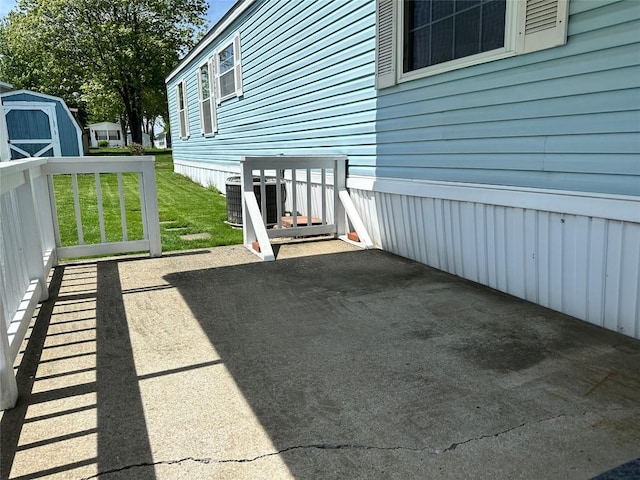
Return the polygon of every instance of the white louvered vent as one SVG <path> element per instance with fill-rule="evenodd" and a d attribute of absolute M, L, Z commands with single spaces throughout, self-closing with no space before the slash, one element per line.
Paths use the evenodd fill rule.
<path fill-rule="evenodd" d="M 558 0 L 527 0 L 525 27 L 525 34 L 530 34 L 556 27 L 558 16 Z"/>
<path fill-rule="evenodd" d="M 377 5 L 376 57 L 376 88 L 382 88 L 395 84 L 395 51 L 394 6 L 394 0 L 378 0 Z"/>

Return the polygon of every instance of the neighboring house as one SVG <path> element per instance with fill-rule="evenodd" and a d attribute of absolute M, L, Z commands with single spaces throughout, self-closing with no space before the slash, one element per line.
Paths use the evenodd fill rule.
<path fill-rule="evenodd" d="M 87 125 L 89 129 L 90 145 L 93 148 L 97 148 L 100 141 L 107 141 L 110 147 L 120 147 L 124 146 L 124 140 L 121 127 L 119 123 L 109 122 L 100 122 Z"/>
<path fill-rule="evenodd" d="M 154 138 L 154 147 L 160 149 L 164 149 L 168 148 L 167 136 L 167 132 L 159 132 Z"/>
<path fill-rule="evenodd" d="M 481 0 L 440 2 L 374 1 L 239 0 L 167 78 L 175 170 L 203 183 L 212 184 L 224 192 L 225 178 L 238 172 L 242 155 L 345 154 L 349 160 L 347 185 L 378 247 L 622 333 L 640 338 L 640 8 L 637 0 L 557 0 L 527 1 Z M 463 310 L 482 306 L 460 305 Z"/>
<path fill-rule="evenodd" d="M 92 148 L 97 148 L 100 141 L 107 141 L 109 147 L 124 147 L 125 145 L 124 138 L 120 124 L 113 122 L 99 122 L 88 125 L 91 144 L 90 144 Z M 143 145 L 150 148 L 151 144 L 149 134 L 143 132 Z M 127 134 L 127 145 L 132 143 L 130 131 Z"/>
<path fill-rule="evenodd" d="M 61 98 L 26 90 L 11 91 L 9 88 L 3 87 L 4 93 L 0 93 L 0 99 L 2 103 L 8 141 L 8 154 L 11 160 L 29 157 L 62 156 L 82 156 L 84 153 L 82 145 L 82 131 L 66 104 Z"/>

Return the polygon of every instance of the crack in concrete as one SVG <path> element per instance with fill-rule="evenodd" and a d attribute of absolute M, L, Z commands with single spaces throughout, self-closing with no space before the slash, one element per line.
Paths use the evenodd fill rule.
<path fill-rule="evenodd" d="M 583 416 L 588 413 L 585 411 L 578 415 L 571 415 L 563 413 L 554 416 L 541 419 L 531 422 L 525 422 L 520 424 L 498 432 L 493 434 L 488 434 L 475 437 L 465 440 L 461 442 L 457 442 L 453 443 L 444 449 L 442 453 L 455 450 L 458 446 L 488 438 L 492 438 L 500 436 L 529 425 L 534 425 L 542 423 L 564 417 L 573 416 Z"/>
<path fill-rule="evenodd" d="M 91 480 L 102 476 L 135 468 L 162 465 L 176 465 L 188 462 L 192 462 L 205 464 L 250 463 L 266 458 L 283 454 L 291 451 L 307 449 L 334 450 L 360 450 L 424 452 L 436 455 L 440 455 L 450 451 L 454 451 L 459 446 L 489 438 L 495 438 L 529 425 L 533 425 L 569 416 L 577 416 L 564 413 L 530 422 L 526 422 L 492 434 L 488 434 L 453 443 L 443 449 L 428 447 L 416 447 L 400 446 L 386 447 L 344 443 L 321 443 L 291 446 L 279 450 L 248 458 L 224 459 L 186 457 L 181 459 L 150 462 L 128 465 L 120 468 L 104 471 L 91 476 L 82 478 L 81 480 Z M 586 411 L 579 416 L 587 415 Z"/>
<path fill-rule="evenodd" d="M 400 446 L 392 447 L 366 446 L 367 445 L 331 443 L 317 443 L 319 444 L 298 445 L 285 448 L 253 457 L 248 458 L 226 459 L 203 458 L 187 457 L 176 460 L 169 460 L 153 462 L 147 462 L 129 465 L 115 469 L 103 471 L 91 476 L 82 478 L 81 480 L 91 480 L 102 476 L 127 470 L 134 468 L 155 466 L 160 465 L 175 465 L 187 462 L 192 462 L 206 464 L 245 463 L 251 463 L 268 457 L 280 455 L 291 451 L 303 449 L 340 450 L 342 449 L 361 450 L 373 450 L 384 451 L 403 450 L 421 452 L 426 451 L 430 453 L 437 454 L 441 453 L 439 450 L 428 447 L 421 448 Z"/>
<path fill-rule="evenodd" d="M 481 440 L 483 439 L 497 437 L 505 434 L 520 428 L 526 426 L 528 422 L 526 422 L 521 424 L 499 432 L 491 434 L 482 435 L 478 437 L 474 437 L 461 442 L 455 442 L 450 445 L 443 450 L 442 453 L 455 450 L 459 446 L 472 442 Z"/>
<path fill-rule="evenodd" d="M 177 460 L 168 460 L 153 462 L 145 462 L 123 466 L 123 467 L 103 471 L 87 477 L 83 477 L 79 480 L 89 480 L 98 478 L 107 475 L 124 471 L 135 468 L 144 467 L 150 467 L 160 465 L 175 465 L 190 461 L 198 463 L 208 464 L 214 462 L 214 460 L 210 458 L 204 458 L 187 457 Z"/>

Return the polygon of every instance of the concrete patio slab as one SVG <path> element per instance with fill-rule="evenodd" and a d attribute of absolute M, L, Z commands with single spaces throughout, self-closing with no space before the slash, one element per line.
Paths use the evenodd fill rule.
<path fill-rule="evenodd" d="M 589 478 L 640 456 L 640 342 L 380 251 L 360 251 L 338 241 L 279 245 L 278 261 L 265 264 L 240 246 L 180 253 L 157 258 L 124 258 L 59 266 L 53 277 L 51 299 L 43 304 L 19 360 L 20 403 L 1 417 L 1 478 L 122 479 L 214 479 L 541 478 Z"/>

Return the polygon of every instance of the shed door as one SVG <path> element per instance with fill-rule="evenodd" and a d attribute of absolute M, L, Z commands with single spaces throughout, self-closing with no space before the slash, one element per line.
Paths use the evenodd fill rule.
<path fill-rule="evenodd" d="M 39 104 L 27 102 L 5 102 L 4 107 L 11 160 L 29 157 L 61 156 L 61 152 L 54 105 L 48 104 Z"/>

